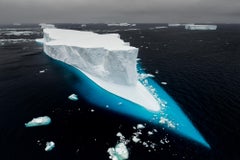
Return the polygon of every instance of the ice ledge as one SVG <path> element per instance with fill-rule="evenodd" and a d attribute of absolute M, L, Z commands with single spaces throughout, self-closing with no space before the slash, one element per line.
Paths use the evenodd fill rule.
<path fill-rule="evenodd" d="M 80 70 L 95 76 L 106 81 L 113 83 L 124 85 L 136 85 L 137 80 L 136 61 L 138 50 L 137 48 L 129 46 L 129 43 L 124 42 L 120 39 L 118 34 L 97 34 L 92 32 L 80 31 L 67 30 L 59 29 L 44 29 L 44 52 L 50 56 L 54 58 L 65 62 L 72 65 Z"/>

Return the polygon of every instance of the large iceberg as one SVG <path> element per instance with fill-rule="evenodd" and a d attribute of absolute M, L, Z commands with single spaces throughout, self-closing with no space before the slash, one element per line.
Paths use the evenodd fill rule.
<path fill-rule="evenodd" d="M 144 73 L 137 61 L 138 49 L 121 40 L 119 34 L 101 34 L 85 31 L 79 31 L 51 28 L 47 28 L 43 30 L 44 38 L 36 41 L 43 44 L 44 52 L 51 57 L 70 65 L 71 70 L 81 77 L 82 81 L 75 85 L 80 90 L 79 94 L 94 104 L 108 108 L 122 113 L 140 118 L 168 128 L 181 135 L 194 140 L 209 148 L 209 145 L 176 103 L 151 77 L 151 75 Z M 117 154 L 116 150 L 111 150 L 112 156 Z M 83 90 L 88 92 L 86 94 Z M 123 159 L 125 157 L 119 157 Z"/>
<path fill-rule="evenodd" d="M 152 111 L 160 111 L 160 106 L 157 100 L 152 95 L 148 90 L 138 79 L 136 64 L 138 52 L 138 48 L 132 47 L 127 43 L 120 39 L 119 34 L 99 34 L 91 32 L 85 31 L 79 31 L 60 29 L 50 29 L 48 28 L 43 30 L 44 34 L 43 43 L 44 48 L 44 52 L 51 57 L 58 60 L 62 61 L 75 67 L 78 69 L 94 82 L 101 87 L 109 92 L 121 97 L 146 108 Z"/>

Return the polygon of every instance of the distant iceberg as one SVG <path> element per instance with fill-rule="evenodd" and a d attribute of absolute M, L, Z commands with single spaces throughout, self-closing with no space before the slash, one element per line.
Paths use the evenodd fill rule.
<path fill-rule="evenodd" d="M 42 29 L 49 28 L 55 28 L 55 25 L 51 24 L 41 23 L 39 25 Z"/>
<path fill-rule="evenodd" d="M 186 24 L 185 27 L 186 30 L 216 30 L 217 29 L 217 25 L 200 25 L 190 24 Z"/>
<path fill-rule="evenodd" d="M 72 95 L 68 96 L 68 100 L 69 99 L 73 101 L 77 101 L 78 100 L 78 96 L 75 94 L 70 94 Z"/>
<path fill-rule="evenodd" d="M 175 23 L 169 23 L 168 26 L 171 27 L 176 27 L 183 26 L 185 24 Z"/>
<path fill-rule="evenodd" d="M 136 26 L 136 24 L 122 23 L 110 23 L 106 25 L 109 26 L 120 26 L 124 27 L 129 26 Z"/>
<path fill-rule="evenodd" d="M 52 122 L 51 121 L 50 117 L 46 116 L 41 117 L 35 118 L 34 118 L 30 121 L 27 123 L 25 123 L 26 128 L 27 127 L 31 127 L 40 126 L 48 125 Z"/>

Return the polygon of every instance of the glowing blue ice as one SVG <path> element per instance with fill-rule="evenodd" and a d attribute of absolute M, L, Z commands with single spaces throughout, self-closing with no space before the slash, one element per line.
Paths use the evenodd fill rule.
<path fill-rule="evenodd" d="M 75 84 L 75 88 L 80 92 L 78 94 L 93 104 L 100 107 L 129 116 L 141 119 L 148 121 L 157 125 L 163 126 L 173 132 L 179 135 L 187 138 L 197 142 L 203 145 L 208 148 L 210 148 L 209 144 L 206 141 L 189 119 L 180 108 L 176 102 L 149 76 L 142 80 L 141 79 L 142 83 L 146 83 L 145 86 L 154 91 L 156 98 L 159 98 L 159 102 L 163 108 L 158 112 L 150 111 L 141 106 L 115 95 L 103 89 L 96 84 L 92 81 L 80 71 L 77 69 L 61 62 L 58 62 L 64 66 L 64 67 L 69 69 L 77 75 L 81 80 L 81 81 Z M 145 73 L 141 69 L 140 65 L 138 65 L 138 73 Z"/>

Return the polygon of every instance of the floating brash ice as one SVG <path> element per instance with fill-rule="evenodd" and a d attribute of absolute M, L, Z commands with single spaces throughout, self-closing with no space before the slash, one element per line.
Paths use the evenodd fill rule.
<path fill-rule="evenodd" d="M 43 43 L 44 52 L 49 56 L 64 63 L 64 65 L 81 78 L 81 83 L 75 85 L 79 91 L 78 95 L 86 99 L 90 102 L 96 105 L 131 116 L 137 117 L 165 127 L 172 131 L 180 135 L 196 141 L 209 148 L 209 146 L 202 136 L 172 98 L 153 80 L 151 75 L 144 73 L 137 61 L 138 49 L 121 40 L 119 34 L 99 34 L 87 31 L 79 31 L 51 28 L 43 29 L 44 35 L 43 40 L 37 40 L 37 42 Z M 87 90 L 88 92 L 83 94 L 80 90 Z"/>

